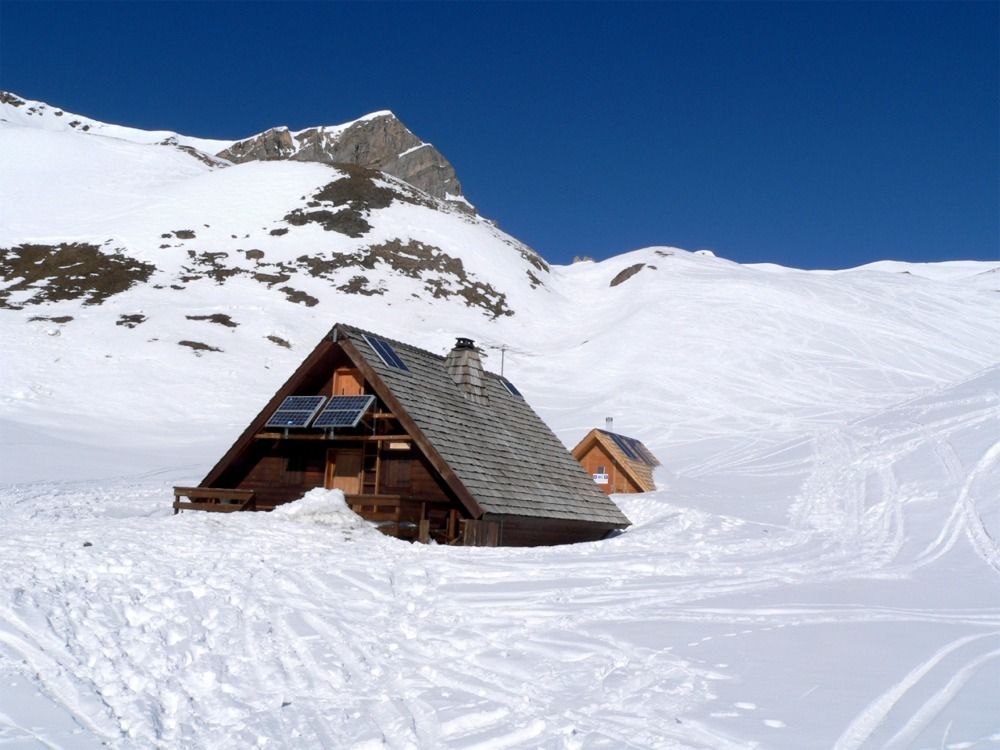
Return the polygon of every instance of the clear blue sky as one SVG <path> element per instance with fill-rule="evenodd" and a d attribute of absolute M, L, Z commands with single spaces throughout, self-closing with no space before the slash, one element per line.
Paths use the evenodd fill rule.
<path fill-rule="evenodd" d="M 372 110 L 391 109 L 419 136 L 434 143 L 454 164 L 468 196 L 483 213 L 557 263 L 580 253 L 602 258 L 654 243 L 708 249 L 740 262 L 768 261 L 803 267 L 844 267 L 883 258 L 920 261 L 957 258 L 1000 259 L 1000 16 L 997 3 L 613 3 L 152 3 L 0 2 L 0 87 L 104 121 L 230 139 L 282 124 L 295 128 L 348 121 Z"/>

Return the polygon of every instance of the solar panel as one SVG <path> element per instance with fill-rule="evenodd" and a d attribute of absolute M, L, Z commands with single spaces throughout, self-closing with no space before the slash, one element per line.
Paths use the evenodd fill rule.
<path fill-rule="evenodd" d="M 629 459 L 641 461 L 651 466 L 655 466 L 659 464 L 655 458 L 641 442 L 635 439 L 609 432 L 604 431 L 606 435 L 612 439 L 615 443 Z"/>
<path fill-rule="evenodd" d="M 634 460 L 638 460 L 639 457 L 636 454 L 625 439 L 620 435 L 613 433 L 607 433 L 627 457 Z"/>
<path fill-rule="evenodd" d="M 638 441 L 634 441 L 633 449 L 639 454 L 641 459 L 650 466 L 655 466 L 659 463 L 656 459 L 642 443 Z"/>
<path fill-rule="evenodd" d="M 387 366 L 406 371 L 410 371 L 406 365 L 391 346 L 382 339 L 366 334 L 361 334 L 365 340 L 372 349 Z"/>
<path fill-rule="evenodd" d="M 355 427 L 363 415 L 375 401 L 375 395 L 334 396 L 330 398 L 326 406 L 313 422 L 313 428 Z"/>
<path fill-rule="evenodd" d="M 306 427 L 326 401 L 326 396 L 291 396 L 286 398 L 266 423 L 266 427 Z"/>
<path fill-rule="evenodd" d="M 508 380 L 504 377 L 500 375 L 499 379 L 501 383 L 510 394 L 516 397 L 523 398 L 523 396 L 517 388 Z"/>

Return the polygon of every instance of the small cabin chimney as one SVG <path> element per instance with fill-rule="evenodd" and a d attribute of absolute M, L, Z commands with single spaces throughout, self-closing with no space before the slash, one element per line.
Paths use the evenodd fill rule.
<path fill-rule="evenodd" d="M 607 432 L 613 432 L 613 418 L 609 416 L 610 417 L 606 417 L 606 426 L 605 428 Z"/>
<path fill-rule="evenodd" d="M 479 351 L 475 346 L 473 340 L 465 337 L 458 337 L 454 347 L 447 356 L 444 363 L 445 368 L 468 399 L 476 403 L 488 403 L 488 397 L 486 389 L 484 372 Z"/>

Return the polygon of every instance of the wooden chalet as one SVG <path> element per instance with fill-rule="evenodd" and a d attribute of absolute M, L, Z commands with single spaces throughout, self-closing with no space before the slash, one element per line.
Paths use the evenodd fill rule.
<path fill-rule="evenodd" d="M 630 524 L 627 518 L 597 487 L 510 382 L 483 369 L 473 342 L 462 338 L 446 357 L 345 325 L 336 325 L 306 358 L 197 487 L 175 487 L 174 509 L 211 511 L 264 510 L 295 500 L 314 487 L 341 488 L 350 507 L 388 534 L 408 539 L 480 546 L 532 546 L 596 540 Z"/>
<path fill-rule="evenodd" d="M 572 455 L 592 478 L 596 485 L 607 494 L 644 492 L 656 490 L 652 470 L 661 463 L 656 458 L 639 440 L 612 432 L 609 418 L 608 430 L 593 429 L 573 448 Z"/>

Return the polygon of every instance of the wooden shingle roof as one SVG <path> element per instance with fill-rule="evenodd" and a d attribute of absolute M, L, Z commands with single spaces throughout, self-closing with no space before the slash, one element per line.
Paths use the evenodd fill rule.
<path fill-rule="evenodd" d="M 510 515 L 588 521 L 623 528 L 631 523 L 612 501 L 600 491 L 569 452 L 524 399 L 510 393 L 497 374 L 484 373 L 486 403 L 467 398 L 443 365 L 445 357 L 347 325 L 336 325 L 333 333 L 337 343 L 350 342 L 345 351 L 355 350 L 384 385 L 485 515 Z M 364 335 L 379 337 L 390 344 L 409 369 L 405 371 L 385 364 L 365 340 Z"/>

